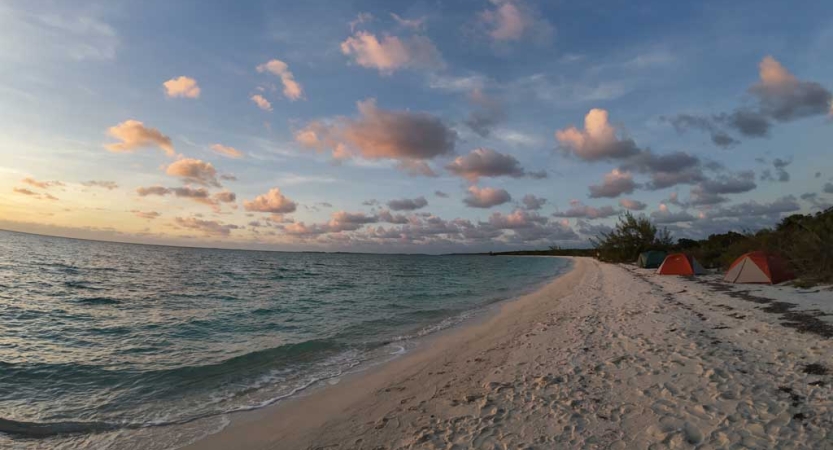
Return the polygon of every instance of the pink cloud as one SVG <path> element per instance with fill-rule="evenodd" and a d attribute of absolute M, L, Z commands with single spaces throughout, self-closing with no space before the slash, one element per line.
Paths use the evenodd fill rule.
<path fill-rule="evenodd" d="M 511 201 L 511 196 L 505 189 L 487 188 L 480 188 L 476 186 L 472 186 L 468 188 L 468 196 L 463 201 L 467 206 L 477 208 L 489 208 L 506 203 Z"/>
<path fill-rule="evenodd" d="M 608 112 L 603 109 L 591 109 L 585 117 L 584 131 L 572 126 L 556 132 L 556 138 L 564 148 L 583 160 L 590 161 L 629 157 L 635 155 L 639 150 L 634 141 L 629 138 L 620 138 L 617 134 L 617 130 L 608 122 Z"/>
<path fill-rule="evenodd" d="M 47 189 L 51 187 L 61 187 L 66 185 L 59 181 L 39 181 L 31 177 L 28 177 L 21 180 L 23 183 L 43 189 Z"/>
<path fill-rule="evenodd" d="M 158 147 L 164 151 L 168 156 L 174 156 L 175 152 L 170 138 L 161 133 L 159 130 L 145 126 L 142 122 L 130 119 L 108 129 L 108 135 L 122 142 L 104 145 L 106 149 L 112 152 L 131 152 L 139 148 L 148 147 Z"/>
<path fill-rule="evenodd" d="M 255 94 L 249 98 L 261 109 L 265 111 L 272 111 L 272 106 L 270 102 L 266 98 L 259 94 Z"/>
<path fill-rule="evenodd" d="M 89 180 L 91 181 L 82 182 L 81 185 L 88 187 L 98 187 L 109 190 L 113 190 L 119 188 L 119 186 L 116 182 L 110 181 Z"/>
<path fill-rule="evenodd" d="M 392 111 L 379 108 L 373 98 L 357 103 L 359 114 L 358 118 L 339 118 L 330 124 L 315 120 L 294 134 L 296 141 L 306 147 L 320 150 L 330 150 L 335 158 L 340 159 L 357 156 L 367 159 L 391 159 L 403 161 L 402 169 L 415 170 L 413 162 L 418 162 L 453 152 L 457 134 L 441 120 L 427 113 L 406 111 Z M 420 165 L 416 170 L 426 172 L 425 165 Z"/>
<path fill-rule="evenodd" d="M 272 188 L 265 194 L 260 195 L 250 201 L 243 201 L 245 210 L 255 212 L 265 212 L 282 214 L 293 213 L 297 208 L 297 204 L 282 194 L 279 188 Z"/>
<path fill-rule="evenodd" d="M 38 194 L 38 193 L 25 188 L 13 188 L 13 192 L 24 195 L 30 196 L 38 199 L 55 200 L 59 199 L 47 193 Z"/>
<path fill-rule="evenodd" d="M 342 53 L 353 58 L 356 63 L 363 67 L 376 69 L 383 75 L 389 75 L 398 70 L 407 68 L 424 69 L 436 69 L 441 68 L 445 65 L 439 52 L 431 40 L 424 36 L 413 36 L 404 40 L 396 36 L 384 35 L 380 41 L 374 34 L 363 31 L 359 31 L 341 43 L 341 49 Z"/>
<path fill-rule="evenodd" d="M 289 69 L 286 63 L 277 59 L 273 59 L 261 65 L 257 66 L 256 70 L 261 73 L 268 72 L 280 77 L 283 87 L 283 93 L 285 97 L 293 101 L 297 100 L 303 97 L 303 88 L 295 79 L 293 74 Z"/>
<path fill-rule="evenodd" d="M 185 182 L 197 184 L 205 186 L 210 186 L 219 187 L 220 183 L 217 179 L 217 171 L 211 163 L 196 159 L 188 158 L 184 158 L 176 161 L 168 166 L 166 170 L 166 174 L 182 178 Z"/>
<path fill-rule="evenodd" d="M 527 37 L 539 42 L 545 42 L 551 39 L 555 28 L 547 21 L 541 17 L 539 13 L 521 0 L 491 0 L 495 8 L 485 10 L 479 13 L 478 18 L 479 23 L 496 43 L 519 41 Z"/>
<path fill-rule="evenodd" d="M 638 185 L 634 181 L 631 173 L 614 168 L 611 172 L 607 173 L 604 177 L 603 183 L 599 185 L 592 185 L 589 187 L 590 193 L 590 198 L 614 198 L 624 194 L 629 194 L 633 192 Z"/>
<path fill-rule="evenodd" d="M 167 96 L 173 98 L 175 97 L 190 98 L 194 99 L 200 97 L 201 90 L 195 79 L 184 76 L 180 76 L 180 77 L 169 80 L 163 83 Z"/>
<path fill-rule="evenodd" d="M 612 206 L 606 206 L 599 208 L 586 205 L 577 200 L 572 200 L 570 203 L 571 206 L 566 212 L 555 212 L 552 216 L 566 218 L 580 218 L 595 219 L 609 217 L 617 214 L 617 212 Z"/>
<path fill-rule="evenodd" d="M 146 211 L 148 212 L 137 210 L 132 210 L 131 212 L 136 216 L 143 219 L 152 220 L 157 218 L 161 216 L 162 215 L 158 212 L 154 211 Z"/>
<path fill-rule="evenodd" d="M 639 211 L 643 210 L 648 206 L 644 203 L 636 200 L 630 199 L 622 199 L 618 202 L 621 206 L 629 210 L 635 211 Z M 676 199 L 676 193 L 672 193 L 674 194 Z"/>
<path fill-rule="evenodd" d="M 235 148 L 230 146 L 226 146 L 218 143 L 219 144 L 214 144 L 210 147 L 213 152 L 232 158 L 241 158 L 245 155 L 242 152 Z"/>
<path fill-rule="evenodd" d="M 231 224 L 225 224 L 222 222 L 216 221 L 204 220 L 193 217 L 184 218 L 180 217 L 175 217 L 175 224 L 181 227 L 200 231 L 207 235 L 216 236 L 229 236 L 231 231 L 240 228 L 239 226 Z"/>
<path fill-rule="evenodd" d="M 232 203 L 236 201 L 236 194 L 232 192 L 228 191 L 221 191 L 223 192 L 218 192 L 213 195 L 213 199 L 219 202 L 226 203 Z"/>

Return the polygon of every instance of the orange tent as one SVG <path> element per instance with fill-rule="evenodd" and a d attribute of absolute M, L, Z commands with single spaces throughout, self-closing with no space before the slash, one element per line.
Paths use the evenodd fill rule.
<path fill-rule="evenodd" d="M 667 256 L 657 271 L 657 274 L 664 275 L 698 275 L 706 273 L 704 268 L 692 256 L 681 253 L 675 253 Z"/>
<path fill-rule="evenodd" d="M 731 283 L 754 283 L 777 284 L 789 280 L 794 279 L 795 275 L 789 270 L 784 260 L 778 256 L 761 251 L 754 251 L 743 255 L 734 261 L 725 275 L 724 280 Z"/>

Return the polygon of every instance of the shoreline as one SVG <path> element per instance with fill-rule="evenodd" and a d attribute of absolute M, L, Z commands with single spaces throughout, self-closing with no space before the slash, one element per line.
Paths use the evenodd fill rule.
<path fill-rule="evenodd" d="M 234 416 L 225 429 L 183 448 L 192 449 L 316 449 L 577 448 L 721 448 L 743 446 L 749 448 L 833 448 L 833 339 L 789 327 L 759 301 L 750 301 L 749 292 L 774 302 L 799 294 L 791 288 L 741 285 L 715 285 L 708 276 L 697 279 L 653 275 L 653 271 L 600 263 L 588 258 L 574 258 L 573 269 L 537 290 L 502 304 L 496 312 L 430 336 L 413 352 L 327 387 L 254 412 Z M 802 293 L 791 311 L 812 314 L 823 323 L 833 323 L 833 292 Z"/>
<path fill-rule="evenodd" d="M 389 359 L 372 363 L 367 366 L 345 374 L 339 378 L 337 384 L 318 385 L 304 390 L 298 394 L 262 408 L 238 412 L 229 415 L 230 421 L 223 429 L 180 448 L 190 450 L 202 449 L 249 448 L 271 448 L 261 446 L 272 441 L 272 437 L 252 432 L 251 428 L 271 428 L 269 424 L 275 422 L 290 422 L 294 424 L 295 420 L 289 420 L 300 409 L 315 411 L 315 415 L 319 415 L 324 404 L 346 405 L 361 398 L 348 392 L 357 390 L 368 395 L 373 388 L 386 384 L 391 376 L 405 372 L 419 364 L 425 359 L 431 359 L 455 346 L 450 340 L 470 335 L 474 329 L 486 326 L 502 315 L 511 315 L 505 309 L 556 285 L 572 283 L 564 280 L 576 272 L 579 259 L 558 256 L 570 262 L 567 270 L 524 291 L 520 295 L 507 298 L 477 308 L 472 316 L 449 327 L 418 338 L 416 345 L 404 354 L 393 356 Z M 301 434 L 314 429 L 313 420 L 307 420 L 305 413 L 301 415 L 308 427 L 302 427 Z M 279 436 L 280 448 L 303 448 L 291 446 L 286 440 L 292 436 Z M 300 428 L 286 426 L 286 430 L 294 435 Z M 479 336 L 483 330 L 474 332 Z"/>

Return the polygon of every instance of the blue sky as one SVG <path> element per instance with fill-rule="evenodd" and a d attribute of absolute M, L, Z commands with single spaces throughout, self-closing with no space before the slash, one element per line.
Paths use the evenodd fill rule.
<path fill-rule="evenodd" d="M 465 1 L 149 2 L 5 2 L 0 9 L 0 228 L 121 241 L 252 248 L 433 252 L 587 245 L 587 238 L 611 225 L 628 206 L 684 238 L 771 225 L 785 214 L 814 212 L 833 203 L 830 95 L 832 66 L 827 50 L 833 46 L 833 4 L 807 1 L 800 9 L 782 2 L 639 2 L 547 2 L 528 0 Z M 233 159 L 211 149 L 218 144 L 240 152 Z M 585 116 L 600 126 L 596 134 L 585 128 Z M 163 84 L 171 79 L 186 83 L 172 91 Z M 272 106 L 263 110 L 253 99 L 257 95 Z"/>

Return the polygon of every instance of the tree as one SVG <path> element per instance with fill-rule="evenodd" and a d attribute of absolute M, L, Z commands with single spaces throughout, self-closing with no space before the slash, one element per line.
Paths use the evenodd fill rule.
<path fill-rule="evenodd" d="M 632 262 L 636 260 L 641 252 L 652 250 L 666 250 L 672 247 L 673 241 L 667 229 L 658 230 L 656 226 L 645 216 L 635 217 L 629 211 L 619 217 L 619 222 L 611 233 L 601 233 L 599 238 L 590 240 L 599 253 L 599 259 L 611 262 Z"/>

